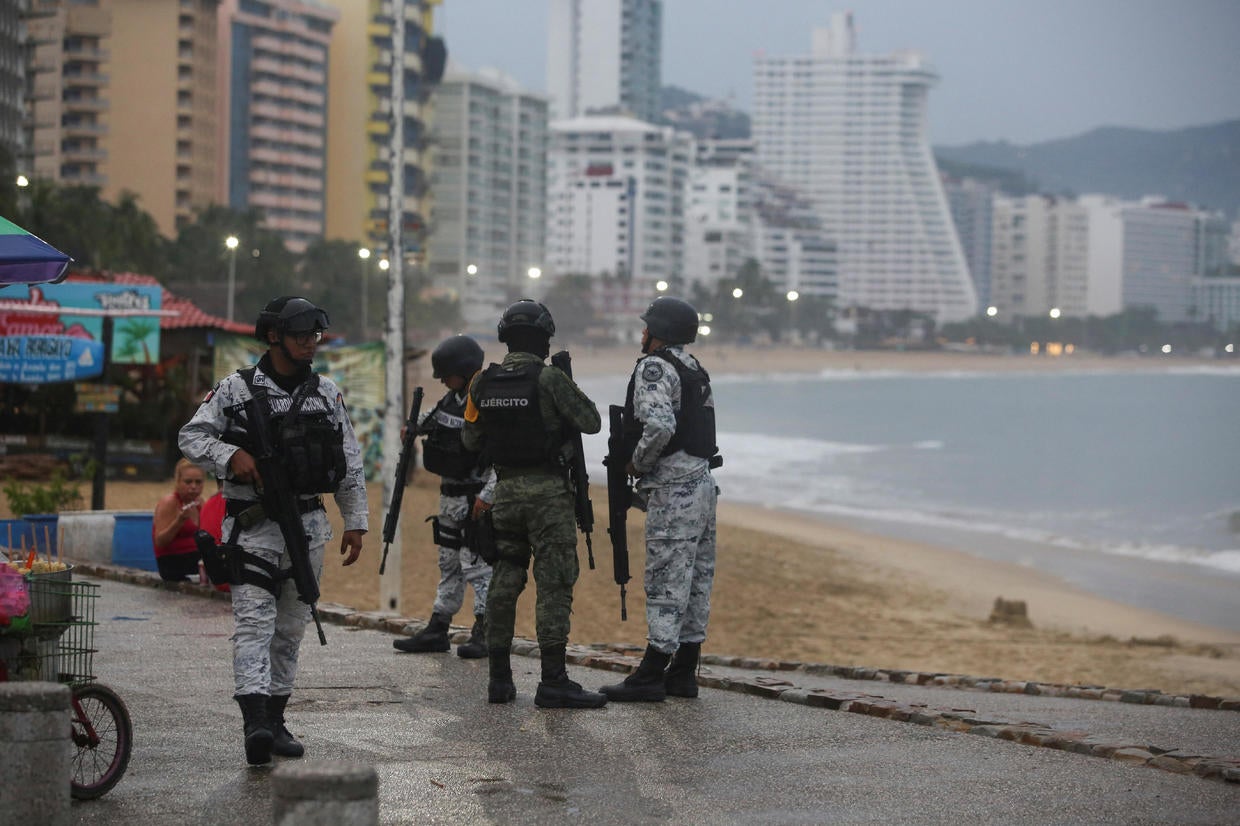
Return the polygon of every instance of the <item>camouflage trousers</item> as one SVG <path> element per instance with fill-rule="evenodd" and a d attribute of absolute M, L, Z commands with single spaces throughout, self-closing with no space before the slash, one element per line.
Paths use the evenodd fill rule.
<path fill-rule="evenodd" d="M 295 680 L 300 645 L 310 618 L 309 606 L 299 600 L 297 590 L 291 579 L 282 581 L 278 600 L 266 589 L 251 584 L 233 585 L 231 589 L 234 620 L 233 648 L 235 695 L 253 694 L 286 695 L 291 693 Z M 246 548 L 247 552 L 284 568 L 290 565 L 288 554 L 282 549 Z M 311 549 L 311 562 L 317 581 L 321 576 L 325 546 L 317 545 Z"/>
<path fill-rule="evenodd" d="M 716 511 L 717 489 L 710 472 L 703 472 L 699 477 L 670 485 L 647 488 L 646 553 L 644 584 L 649 643 L 663 653 L 674 653 L 681 643 L 704 641 L 709 617 L 716 558 Z"/>
<path fill-rule="evenodd" d="M 574 586 L 579 574 L 573 497 L 560 477 L 533 476 L 501 481 L 498 486 L 493 514 L 499 557 L 494 566 L 487 604 L 487 644 L 493 648 L 510 646 L 514 635 L 517 600 L 527 584 L 531 557 L 536 590 L 535 622 L 539 647 L 567 644 Z"/>
<path fill-rule="evenodd" d="M 441 496 L 438 520 L 440 533 L 461 540 L 458 547 L 439 546 L 438 551 L 438 561 L 440 576 L 432 611 L 452 618 L 462 607 L 467 585 L 474 591 L 473 610 L 475 615 L 482 615 L 487 607 L 488 591 L 492 576 L 492 568 L 465 546 L 462 528 L 470 510 L 470 497 Z"/>

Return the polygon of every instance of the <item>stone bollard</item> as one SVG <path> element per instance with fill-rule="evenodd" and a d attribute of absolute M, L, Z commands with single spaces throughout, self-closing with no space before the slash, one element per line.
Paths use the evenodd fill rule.
<path fill-rule="evenodd" d="M 273 823 L 277 826 L 373 826 L 378 823 L 378 775 L 373 767 L 348 762 L 301 761 L 283 763 L 272 773 L 273 791 Z"/>
<path fill-rule="evenodd" d="M 0 801 L 0 826 L 14 826 L 38 823 L 50 826 L 65 826 L 71 822 L 70 782 L 72 767 L 70 732 L 70 689 L 63 685 L 45 682 L 0 682 Z"/>

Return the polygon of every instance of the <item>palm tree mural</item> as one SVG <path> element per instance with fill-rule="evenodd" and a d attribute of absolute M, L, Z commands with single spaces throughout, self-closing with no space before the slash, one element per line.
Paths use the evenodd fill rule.
<path fill-rule="evenodd" d="M 115 339 L 114 346 L 115 360 L 124 363 L 136 363 L 151 364 L 152 360 L 147 340 L 152 335 L 158 333 L 158 321 L 148 318 L 134 317 L 125 320 L 114 332 Z M 142 357 L 140 361 L 137 357 L 140 352 Z"/>

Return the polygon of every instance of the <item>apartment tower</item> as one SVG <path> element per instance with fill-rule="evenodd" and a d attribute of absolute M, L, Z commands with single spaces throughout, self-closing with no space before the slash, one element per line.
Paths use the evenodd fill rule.
<path fill-rule="evenodd" d="M 289 250 L 300 252 L 324 234 L 325 216 L 329 44 L 337 10 L 312 0 L 224 0 L 220 10 L 221 87 L 227 108 L 221 145 L 221 200 L 237 211 L 260 209 L 266 227 L 280 234 Z"/>
<path fill-rule="evenodd" d="M 928 90 L 937 77 L 919 54 L 863 55 L 857 51 L 851 14 L 835 14 L 829 28 L 814 30 L 812 54 L 794 57 L 756 56 L 754 63 L 753 137 L 757 145 L 759 165 L 784 183 L 800 187 L 822 218 L 824 231 L 839 246 L 839 306 L 889 310 L 907 309 L 931 314 L 941 322 L 968 318 L 977 312 L 977 300 L 930 149 L 926 127 Z"/>
<path fill-rule="evenodd" d="M 152 215 L 164 235 L 171 237 L 192 218 L 195 210 L 213 202 L 216 185 L 216 17 L 218 0 L 31 0 L 24 17 L 30 41 L 28 72 L 27 149 L 32 176 L 61 183 L 99 186 L 104 198 L 114 201 L 125 191 L 137 194 L 140 207 Z"/>
<path fill-rule="evenodd" d="M 525 92 L 510 78 L 494 72 L 467 73 L 450 71 L 436 91 L 433 137 L 434 165 L 429 184 L 435 195 L 435 222 L 428 244 L 428 272 L 438 293 L 458 300 L 467 329 L 490 329 L 509 302 L 529 292 L 531 271 L 542 274 L 546 226 L 548 114 L 547 97 Z"/>
<path fill-rule="evenodd" d="M 548 93 L 552 96 L 552 119 L 572 118 L 593 113 L 625 114 L 646 121 L 654 121 L 658 115 L 661 77 L 662 0 L 549 0 L 546 76 Z"/>

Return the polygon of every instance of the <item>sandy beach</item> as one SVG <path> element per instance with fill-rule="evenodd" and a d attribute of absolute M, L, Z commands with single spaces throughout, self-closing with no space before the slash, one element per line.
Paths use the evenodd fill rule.
<path fill-rule="evenodd" d="M 1240 634 L 1189 622 L 1100 598 L 1026 566 L 989 561 L 949 548 L 881 537 L 825 520 L 728 501 L 725 493 L 719 508 L 719 563 L 706 651 L 812 662 L 969 674 L 1002 678 L 1240 696 Z M 698 348 L 711 373 L 844 369 L 913 371 L 998 370 L 1117 370 L 1235 364 L 1231 362 L 1178 359 L 1045 358 L 933 353 L 867 353 L 806 350 L 741 350 L 712 347 Z M 594 548 L 597 570 L 587 570 L 585 541 L 578 542 L 582 571 L 575 595 L 572 640 L 584 643 L 645 643 L 644 601 L 641 584 L 643 514 L 630 511 L 629 534 L 633 579 L 628 586 L 628 622 L 619 621 L 619 590 L 612 580 L 610 547 L 606 539 L 606 494 L 596 487 Z M 402 517 L 401 614 L 428 617 L 438 575 L 429 527 L 422 520 L 437 510 L 437 478 L 420 471 L 406 494 Z M 382 482 L 370 484 L 371 529 L 362 561 L 345 569 L 329 546 L 322 599 L 362 609 L 378 609 Z M 109 482 L 105 501 L 108 509 L 149 509 L 172 483 Z M 635 350 L 573 351 L 578 377 L 628 372 L 636 356 Z M 988 622 L 996 597 L 1026 602 L 1031 629 Z M 533 638 L 534 593 L 526 594 L 519 605 L 518 634 Z M 467 626 L 470 617 L 462 611 L 455 623 Z M 338 515 L 328 507 L 338 532 Z"/>

